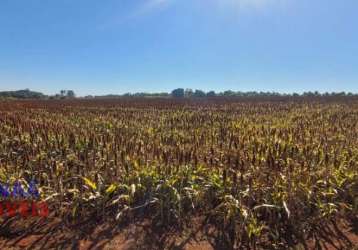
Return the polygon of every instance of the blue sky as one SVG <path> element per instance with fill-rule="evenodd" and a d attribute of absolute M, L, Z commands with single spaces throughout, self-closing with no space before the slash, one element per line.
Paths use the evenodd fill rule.
<path fill-rule="evenodd" d="M 358 1 L 354 0 L 109 0 L 102 1 L 95 0 L 0 0 L 0 90 L 7 90 L 29 88 L 49 94 L 57 93 L 61 89 L 72 89 L 79 95 L 117 93 L 145 91 L 149 92 L 170 91 L 177 87 L 220 91 L 228 89 L 246 91 L 254 90 L 261 91 L 300 92 L 309 90 L 328 91 L 347 91 L 358 92 Z"/>

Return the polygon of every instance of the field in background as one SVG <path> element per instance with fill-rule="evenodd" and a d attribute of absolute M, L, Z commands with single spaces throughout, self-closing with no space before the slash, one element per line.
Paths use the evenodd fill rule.
<path fill-rule="evenodd" d="M 295 99 L 267 98 L 160 99 L 134 98 L 110 100 L 18 101 L 0 101 L 0 182 L 11 185 L 18 179 L 25 189 L 31 180 L 37 181 L 42 201 L 48 202 L 50 215 L 46 218 L 0 217 L 0 248 L 88 248 L 177 249 L 193 247 L 199 249 L 285 249 L 292 247 L 316 249 L 327 246 L 333 249 L 352 249 L 357 242 L 358 176 L 358 100 L 347 99 L 299 98 Z"/>

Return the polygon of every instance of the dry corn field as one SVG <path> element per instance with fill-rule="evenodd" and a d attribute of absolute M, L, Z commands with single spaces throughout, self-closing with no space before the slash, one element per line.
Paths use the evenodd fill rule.
<path fill-rule="evenodd" d="M 37 248 L 79 249 L 184 249 L 354 249 L 357 242 L 358 180 L 358 100 L 305 100 L 287 101 L 218 99 L 186 100 L 144 98 L 142 99 L 38 101 L 0 101 L 0 182 L 12 186 L 17 179 L 26 190 L 30 180 L 36 180 L 41 200 L 48 203 L 50 215 L 45 218 L 0 217 L 0 249 Z M 111 242 L 117 233 L 134 239 L 130 246 Z"/>

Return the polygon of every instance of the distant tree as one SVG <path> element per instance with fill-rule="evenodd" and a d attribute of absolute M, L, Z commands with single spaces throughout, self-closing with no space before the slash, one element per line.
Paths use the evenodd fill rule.
<path fill-rule="evenodd" d="M 314 93 L 310 91 L 306 92 L 305 93 L 304 91 L 303 96 L 308 97 L 313 97 L 314 95 Z"/>
<path fill-rule="evenodd" d="M 185 92 L 183 88 L 176 88 L 178 89 L 174 89 L 171 93 L 172 96 L 176 98 L 183 98 L 185 96 Z"/>
<path fill-rule="evenodd" d="M 246 96 L 246 93 L 241 91 L 234 92 L 235 94 L 233 95 L 240 97 Z M 230 96 L 230 93 L 229 94 Z"/>
<path fill-rule="evenodd" d="M 138 97 L 143 97 L 147 94 L 143 92 L 136 92 L 138 93 L 134 93 L 133 96 Z"/>
<path fill-rule="evenodd" d="M 216 95 L 215 91 L 210 91 L 208 92 L 207 92 L 206 96 L 209 97 L 215 97 Z"/>
<path fill-rule="evenodd" d="M 74 91 L 72 90 L 67 90 L 66 95 L 68 98 L 75 98 L 75 96 L 76 96 Z"/>
<path fill-rule="evenodd" d="M 25 90 L 9 91 L 0 92 L 0 97 L 8 98 L 27 99 L 37 99 L 46 98 L 46 95 L 42 94 L 44 93 L 32 91 L 28 89 L 23 89 Z"/>
<path fill-rule="evenodd" d="M 185 97 L 192 97 L 194 93 L 192 89 L 188 88 L 186 89 L 185 90 L 185 94 L 184 92 Z"/>
<path fill-rule="evenodd" d="M 226 90 L 228 91 L 224 91 L 223 95 L 226 96 L 235 96 L 235 92 L 230 90 Z"/>
<path fill-rule="evenodd" d="M 194 95 L 194 97 L 205 97 L 206 95 L 204 91 L 200 90 L 195 90 Z"/>

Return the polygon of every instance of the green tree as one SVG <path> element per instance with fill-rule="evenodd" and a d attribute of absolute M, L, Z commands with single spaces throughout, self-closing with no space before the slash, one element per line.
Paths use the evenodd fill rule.
<path fill-rule="evenodd" d="M 195 90 L 194 95 L 194 97 L 205 97 L 206 95 L 204 91 L 200 90 Z"/>
<path fill-rule="evenodd" d="M 185 90 L 185 94 L 184 92 L 185 96 L 186 97 L 192 97 L 194 93 L 192 89 L 188 88 L 186 89 Z"/>
<path fill-rule="evenodd" d="M 176 98 L 183 98 L 185 96 L 185 92 L 183 88 L 176 88 L 178 89 L 174 89 L 171 93 L 172 96 Z"/>
<path fill-rule="evenodd" d="M 76 96 L 74 91 L 72 90 L 67 90 L 66 96 L 69 98 L 75 98 L 75 96 Z"/>

